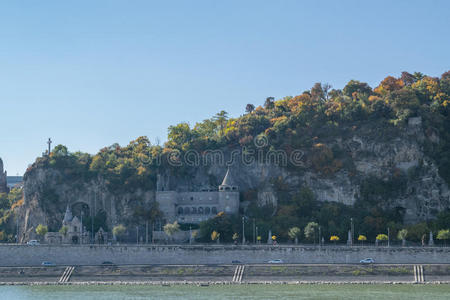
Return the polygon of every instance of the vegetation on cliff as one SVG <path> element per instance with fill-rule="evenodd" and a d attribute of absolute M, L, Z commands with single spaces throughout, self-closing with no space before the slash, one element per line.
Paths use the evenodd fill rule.
<path fill-rule="evenodd" d="M 205 150 L 244 148 L 252 149 L 256 147 L 265 151 L 276 149 L 284 150 L 288 155 L 295 149 L 308 149 L 309 168 L 324 177 L 329 177 L 343 169 L 354 175 L 355 171 L 351 155 L 330 145 L 329 140 L 339 137 L 347 137 L 359 129 L 374 139 L 384 140 L 398 136 L 406 128 L 410 117 L 421 117 L 423 130 L 428 138 L 438 137 L 440 143 L 424 143 L 424 150 L 437 166 L 441 177 L 450 185 L 450 70 L 437 79 L 420 73 L 411 74 L 404 71 L 399 78 L 388 76 L 374 90 L 365 82 L 352 80 L 342 89 L 333 89 L 327 84 L 316 83 L 311 89 L 293 97 L 289 96 L 278 100 L 268 96 L 263 106 L 247 105 L 245 115 L 231 119 L 224 110 L 209 119 L 191 126 L 183 123 L 169 127 L 168 140 L 163 146 L 152 145 L 147 137 L 140 137 L 124 147 L 117 144 L 102 149 L 95 155 L 77 152 L 72 154 L 64 145 L 57 145 L 49 156 L 40 157 L 27 172 L 26 177 L 40 167 L 59 169 L 65 179 L 90 180 L 100 178 L 105 181 L 108 188 L 117 192 L 139 189 L 154 189 L 158 168 L 176 169 L 177 173 L 181 174 L 191 167 L 185 165 L 177 166 L 168 163 L 167 157 L 176 153 L 182 154 L 192 150 L 202 154 Z M 402 209 L 389 207 L 386 203 L 403 192 L 408 175 L 393 168 L 387 181 L 372 177 L 362 179 L 359 198 L 353 207 L 337 203 L 320 202 L 315 199 L 313 191 L 306 187 L 299 187 L 295 193 L 285 188 L 285 183 L 273 179 L 279 199 L 279 204 L 275 214 L 272 206 L 259 207 L 255 200 L 256 191 L 243 191 L 242 199 L 249 202 L 245 215 L 255 220 L 262 233 L 271 229 L 279 235 L 281 240 L 289 240 L 288 230 L 296 226 L 303 228 L 310 222 L 314 221 L 320 225 L 324 236 L 335 234 L 344 237 L 349 227 L 350 217 L 354 218 L 359 233 L 366 235 L 369 240 L 374 240 L 377 235 L 385 232 L 388 225 L 394 232 L 402 228 Z M 239 231 L 240 219 L 222 215 L 201 225 L 201 238 L 208 241 L 212 232 L 217 231 L 221 236 L 221 240 L 231 240 L 233 233 Z M 419 240 L 430 229 L 447 228 L 448 224 L 449 212 L 442 212 L 436 221 L 414 225 L 407 228 L 412 240 Z M 288 164 L 287 168 L 292 172 L 302 171 L 304 167 Z M 267 141 L 262 145 L 255 145 L 255 138 L 263 135 Z"/>
<path fill-rule="evenodd" d="M 23 205 L 23 194 L 21 188 L 12 188 L 8 194 L 4 193 L 0 193 L 0 241 L 14 242 L 15 240 L 14 234 L 16 229 L 16 220 L 14 217 L 14 209 L 19 206 Z"/>

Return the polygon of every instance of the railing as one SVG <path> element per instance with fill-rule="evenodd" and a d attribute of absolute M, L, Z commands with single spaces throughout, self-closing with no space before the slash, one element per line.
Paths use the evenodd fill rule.
<path fill-rule="evenodd" d="M 419 249 L 434 248 L 443 249 L 450 248 L 443 244 L 435 244 L 432 246 L 423 246 L 419 244 L 410 244 L 406 246 L 402 246 L 401 244 L 381 245 L 377 246 L 374 244 L 355 245 L 351 246 L 344 244 L 326 244 L 322 245 L 316 244 L 305 244 L 301 243 L 297 244 L 289 243 L 279 243 L 275 245 L 265 243 L 257 244 L 250 243 L 246 245 L 230 243 L 221 243 L 217 244 L 216 242 L 208 243 L 201 243 L 193 242 L 191 245 L 187 239 L 182 243 L 173 243 L 169 242 L 165 243 L 139 243 L 141 244 L 132 243 L 110 242 L 102 244 L 95 243 L 83 244 L 55 244 L 41 243 L 38 245 L 28 245 L 25 243 L 6 243 L 0 242 L 0 245 L 9 246 L 17 245 L 30 247 L 49 246 L 77 246 L 81 247 L 94 246 L 119 246 L 140 247 L 163 246 L 202 247 L 200 246 L 211 247 L 245 248 L 293 248 L 297 247 L 302 248 L 315 248 L 319 249 L 321 248 L 325 249 L 330 248 L 341 248 L 339 249 L 352 248 L 354 249 L 359 248 L 380 248 L 387 249 L 391 248 L 396 249 Z"/>

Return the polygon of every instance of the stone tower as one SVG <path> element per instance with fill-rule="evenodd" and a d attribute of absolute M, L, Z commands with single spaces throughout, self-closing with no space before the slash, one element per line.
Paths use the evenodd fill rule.
<path fill-rule="evenodd" d="M 219 187 L 219 206 L 223 208 L 226 213 L 230 213 L 235 214 L 239 212 L 239 193 L 238 186 L 234 183 L 230 169 L 228 169 L 222 183 Z"/>
<path fill-rule="evenodd" d="M 0 159 L 0 193 L 7 193 L 9 190 L 7 184 L 7 173 L 3 168 L 3 162 L 1 158 Z"/>

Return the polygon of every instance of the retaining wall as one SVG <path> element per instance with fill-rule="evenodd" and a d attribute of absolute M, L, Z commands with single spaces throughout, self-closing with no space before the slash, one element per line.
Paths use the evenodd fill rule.
<path fill-rule="evenodd" d="M 228 264 L 237 259 L 243 263 L 263 263 L 273 259 L 281 259 L 286 263 L 358 263 L 362 259 L 370 257 L 374 259 L 376 263 L 407 264 L 429 264 L 437 263 L 441 264 L 450 263 L 450 248 L 435 247 L 413 248 L 363 247 L 328 247 L 288 246 L 224 246 L 220 245 L 202 246 L 198 245 L 194 246 L 175 245 L 167 246 L 122 245 L 118 246 L 90 245 L 73 246 L 69 245 L 40 245 L 36 246 L 22 245 L 0 245 L 0 266 L 34 266 L 39 265 L 44 261 L 50 261 L 58 265 L 89 265 L 100 264 L 106 260 L 118 264 Z"/>

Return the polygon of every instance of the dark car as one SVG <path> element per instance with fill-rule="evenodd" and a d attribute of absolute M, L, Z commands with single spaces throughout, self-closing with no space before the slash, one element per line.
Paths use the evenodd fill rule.
<path fill-rule="evenodd" d="M 102 262 L 102 265 L 111 266 L 115 266 L 115 264 L 113 262 L 109 261 L 106 261 Z"/>
<path fill-rule="evenodd" d="M 238 260 L 234 260 L 233 259 L 232 264 L 241 264 L 242 262 Z"/>

